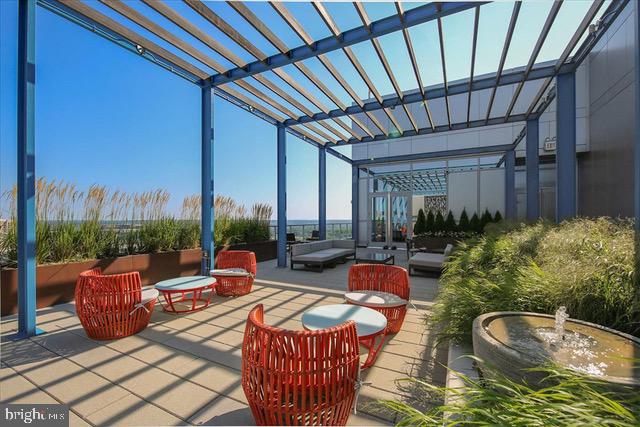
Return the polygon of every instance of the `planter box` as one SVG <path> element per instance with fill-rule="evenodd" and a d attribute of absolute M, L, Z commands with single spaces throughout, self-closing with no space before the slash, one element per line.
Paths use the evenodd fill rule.
<path fill-rule="evenodd" d="M 134 255 L 109 259 L 91 260 L 71 263 L 43 265 L 37 267 L 37 308 L 42 308 L 74 300 L 75 285 L 78 275 L 83 271 L 100 266 L 105 274 L 114 274 L 135 271 L 139 271 L 143 285 L 150 285 L 162 280 L 174 277 L 195 275 L 200 273 L 201 249 L 193 249 L 171 252 Z M 0 290 L 2 295 L 1 306 L 1 316 L 17 313 L 17 269 L 3 269 L 0 274 Z"/>
<path fill-rule="evenodd" d="M 267 261 L 277 258 L 277 240 L 269 240 L 269 241 L 250 243 L 244 243 L 226 246 L 226 247 L 219 246 L 215 248 L 216 255 L 220 250 L 246 250 L 254 252 L 256 255 L 257 262 Z"/>

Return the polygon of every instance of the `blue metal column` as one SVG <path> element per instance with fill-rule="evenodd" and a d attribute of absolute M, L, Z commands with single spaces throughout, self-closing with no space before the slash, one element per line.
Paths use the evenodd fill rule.
<path fill-rule="evenodd" d="M 352 166 L 352 201 L 351 199 L 352 207 L 352 238 L 357 244 L 358 239 L 359 209 L 358 205 L 359 199 L 359 170 L 357 166 Z"/>
<path fill-rule="evenodd" d="M 319 167 L 319 182 L 318 186 L 319 190 L 319 198 L 318 202 L 319 212 L 318 219 L 319 217 L 319 240 L 326 240 L 326 150 L 324 146 L 320 146 L 318 149 Z"/>
<path fill-rule="evenodd" d="M 527 120 L 526 125 L 526 212 L 527 220 L 533 221 L 538 219 L 540 215 L 539 210 L 539 132 L 539 123 L 538 118 Z"/>
<path fill-rule="evenodd" d="M 512 220 L 516 219 L 517 210 L 516 203 L 515 178 L 515 151 L 512 149 L 505 152 L 505 218 Z"/>
<path fill-rule="evenodd" d="M 557 75 L 557 111 L 556 116 L 557 136 L 556 159 L 556 218 L 557 222 L 576 216 L 576 109 L 575 72 L 561 74 Z"/>
<path fill-rule="evenodd" d="M 209 275 L 209 270 L 213 267 L 214 251 L 214 184 L 213 180 L 214 174 L 214 145 L 213 116 L 214 112 L 213 101 L 213 88 L 208 84 L 202 87 L 201 108 L 202 115 L 201 122 L 201 196 L 201 242 L 203 253 L 201 272 L 202 275 Z"/>
<path fill-rule="evenodd" d="M 36 0 L 20 0 L 18 6 L 18 37 L 17 112 L 17 201 L 18 273 L 18 327 L 17 338 L 23 338 L 35 335 L 40 332 L 36 327 L 36 223 L 35 200 L 35 12 Z"/>
<path fill-rule="evenodd" d="M 278 267 L 287 267 L 286 250 L 287 219 L 286 210 L 287 203 L 286 196 L 286 128 L 280 124 L 277 127 L 277 204 L 278 202 L 277 217 L 278 234 L 277 243 L 278 246 L 277 251 L 278 259 L 277 263 Z"/>

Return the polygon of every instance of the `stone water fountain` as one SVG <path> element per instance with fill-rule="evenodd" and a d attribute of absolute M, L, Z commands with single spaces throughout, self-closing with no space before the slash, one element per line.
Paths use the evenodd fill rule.
<path fill-rule="evenodd" d="M 545 373 L 524 371 L 528 368 L 538 367 L 550 361 L 566 368 L 607 381 L 615 385 L 624 385 L 640 388 L 640 339 L 624 333 L 595 324 L 570 318 L 564 307 L 560 307 L 554 316 L 544 314 L 523 312 L 497 312 L 484 314 L 476 318 L 473 325 L 473 346 L 475 355 L 514 380 L 525 381 L 531 385 L 537 384 L 545 377 Z"/>

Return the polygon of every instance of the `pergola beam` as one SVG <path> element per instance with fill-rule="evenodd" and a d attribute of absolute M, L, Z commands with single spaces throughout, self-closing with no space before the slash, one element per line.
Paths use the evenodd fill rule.
<path fill-rule="evenodd" d="M 420 93 L 425 98 L 424 88 L 415 53 L 411 37 L 408 29 L 404 28 L 402 31 L 406 47 L 411 61 L 412 67 Z M 433 128 L 435 127 L 427 100 L 425 99 L 422 103 L 430 126 Z M 401 2 L 395 2 L 397 12 L 401 20 L 404 20 L 404 11 Z"/>
<path fill-rule="evenodd" d="M 411 104 L 445 97 L 445 90 L 443 85 L 435 85 L 424 90 L 424 95 L 418 90 L 407 93 L 401 98 L 394 96 L 384 98 L 381 103 L 374 100 L 366 102 L 362 106 L 354 105 L 348 107 L 344 110 L 331 110 L 327 116 L 323 113 L 318 113 L 311 116 L 303 116 L 285 121 L 285 125 L 289 126 L 294 124 L 307 123 L 334 117 L 370 112 L 399 105 L 403 103 Z M 452 96 L 468 92 L 471 85 L 471 92 L 494 88 L 496 85 L 501 86 L 516 84 L 525 80 L 524 69 L 504 73 L 498 82 L 495 73 L 481 78 L 467 79 L 449 85 L 446 92 L 448 96 Z M 527 81 L 556 76 L 555 65 L 543 66 L 533 69 L 526 78 Z M 561 70 L 568 71 L 574 69 L 571 63 L 562 65 Z"/>
<path fill-rule="evenodd" d="M 506 117 L 509 117 L 513 110 L 526 80 L 533 67 L 538 56 L 546 40 L 552 26 L 562 5 L 563 0 L 555 0 L 551 8 L 543 27 L 528 61 L 525 71 L 525 80 L 519 83 L 513 96 L 506 113 Z"/>
<path fill-rule="evenodd" d="M 488 121 L 490 117 L 497 89 L 499 84 L 506 60 L 519 14 L 521 6 L 521 2 L 515 2 L 506 36 L 505 38 L 498 69 L 496 75 L 496 85 L 493 87 L 487 108 L 485 120 Z M 525 80 L 526 78 L 526 72 L 525 74 Z"/>
<path fill-rule="evenodd" d="M 512 144 L 497 145 L 459 149 L 446 150 L 412 154 L 379 158 L 375 158 L 360 160 L 355 160 L 351 163 L 356 167 L 360 167 L 368 165 L 394 163 L 412 161 L 416 161 L 460 157 L 464 157 L 502 153 L 512 149 Z"/>
<path fill-rule="evenodd" d="M 397 14 L 372 22 L 369 27 L 362 26 L 342 32 L 338 37 L 329 37 L 291 49 L 285 53 L 276 54 L 267 58 L 263 61 L 256 61 L 210 77 L 215 86 L 251 76 L 266 71 L 343 48 L 394 32 L 466 10 L 488 2 L 447 2 L 441 3 L 433 2 L 405 12 L 404 19 L 400 19 Z"/>
<path fill-rule="evenodd" d="M 469 83 L 467 103 L 467 110 L 466 121 L 470 123 L 471 103 L 474 75 L 475 71 L 475 67 L 477 48 L 478 30 L 479 26 L 480 12 L 480 7 L 476 7 L 474 18 L 474 24 L 472 44 L 471 71 L 470 71 Z"/>
<path fill-rule="evenodd" d="M 389 79 L 396 94 L 400 98 L 402 98 L 403 92 L 399 85 L 383 50 L 379 40 L 376 37 L 369 40 L 373 46 L 377 56 L 383 67 L 387 76 Z M 364 26 L 369 27 L 371 23 L 363 4 L 358 2 L 352 2 L 357 11 L 358 15 L 359 15 Z M 418 125 L 407 105 L 403 103 L 402 106 L 411 124 L 412 128 L 416 131 L 418 131 Z M 402 132 L 402 129 L 397 129 L 401 132 Z"/>
<path fill-rule="evenodd" d="M 605 0 L 595 0 L 579 25 L 576 31 L 560 56 L 555 65 L 555 72 L 545 80 L 526 112 L 527 118 L 531 115 L 548 87 L 551 83 L 554 77 L 561 73 L 564 73 L 563 68 L 567 60 L 584 33 L 588 28 L 590 24 L 603 4 Z M 608 9 L 613 17 L 605 23 L 605 27 L 604 32 L 611 22 L 619 13 L 628 0 L 621 0 L 617 3 L 612 3 Z M 575 61 L 574 68 L 576 68 L 581 64 Z M 589 43 L 588 38 L 583 44 L 583 46 Z"/>
<path fill-rule="evenodd" d="M 437 24 L 439 40 L 439 45 L 441 61 L 442 72 L 443 78 L 443 89 L 444 91 L 443 98 L 444 96 L 447 118 L 447 122 L 450 129 L 452 124 L 448 88 L 449 85 L 447 77 L 446 65 L 446 61 L 443 30 L 441 18 L 439 17 L 437 20 Z"/>

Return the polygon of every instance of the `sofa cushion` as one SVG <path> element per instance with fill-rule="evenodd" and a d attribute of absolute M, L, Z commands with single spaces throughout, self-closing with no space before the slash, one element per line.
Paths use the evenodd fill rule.
<path fill-rule="evenodd" d="M 355 241 L 356 240 L 347 239 L 349 240 L 332 240 L 332 248 L 350 249 L 355 251 L 356 246 Z"/>
<path fill-rule="evenodd" d="M 418 267 L 435 268 L 440 269 L 446 260 L 446 256 L 442 254 L 419 252 L 421 253 L 417 253 L 410 258 L 408 263 L 410 267 Z"/>
<path fill-rule="evenodd" d="M 297 262 L 299 261 L 304 262 L 325 262 L 330 260 L 348 255 L 348 250 L 331 248 L 310 253 L 306 254 L 293 256 L 293 260 Z"/>

